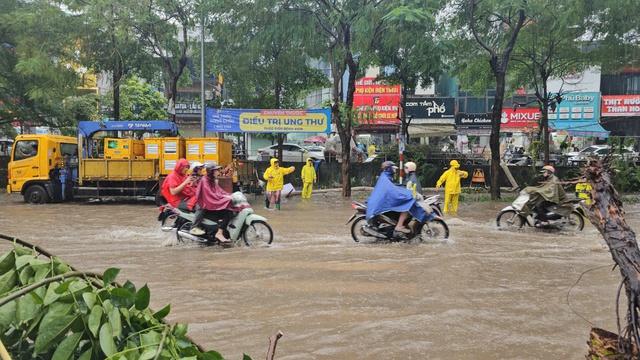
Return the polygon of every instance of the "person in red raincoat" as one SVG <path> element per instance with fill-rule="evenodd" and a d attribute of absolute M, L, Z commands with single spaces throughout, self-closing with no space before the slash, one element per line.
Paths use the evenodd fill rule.
<path fill-rule="evenodd" d="M 195 188 L 193 187 L 196 177 L 187 175 L 187 171 L 189 170 L 189 163 L 186 159 L 182 158 L 177 161 L 177 162 L 172 172 L 167 176 L 162 185 L 162 194 L 168 203 L 185 211 L 192 211 L 193 207 L 188 206 L 189 199 L 195 195 Z"/>

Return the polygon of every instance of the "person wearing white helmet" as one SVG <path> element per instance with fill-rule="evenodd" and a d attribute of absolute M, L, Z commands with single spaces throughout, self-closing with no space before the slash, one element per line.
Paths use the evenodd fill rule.
<path fill-rule="evenodd" d="M 544 227 L 549 225 L 547 216 L 547 211 L 552 211 L 562 216 L 568 216 L 574 208 L 571 204 L 562 205 L 569 200 L 560 181 L 555 175 L 555 168 L 550 165 L 546 165 L 541 168 L 540 172 L 544 178 L 543 182 L 538 186 L 533 186 L 523 189 L 530 194 L 530 198 L 523 208 L 525 214 L 533 210 L 536 215 L 536 227 Z"/>
<path fill-rule="evenodd" d="M 416 173 L 417 165 L 413 162 L 408 162 L 404 165 L 404 169 L 407 175 L 404 181 L 403 185 L 408 189 L 412 191 L 414 198 L 419 196 L 417 195 L 423 196 L 423 192 L 422 188 L 421 183 Z"/>

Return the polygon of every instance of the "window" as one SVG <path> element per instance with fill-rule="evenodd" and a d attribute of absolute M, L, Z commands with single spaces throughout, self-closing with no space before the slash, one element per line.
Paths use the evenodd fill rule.
<path fill-rule="evenodd" d="M 78 155 L 77 144 L 63 143 L 60 144 L 61 155 L 64 156 L 76 156 Z"/>
<path fill-rule="evenodd" d="M 14 147 L 15 150 L 14 155 L 14 160 L 20 160 L 30 158 L 36 156 L 38 152 L 38 142 L 34 140 L 19 140 Z"/>

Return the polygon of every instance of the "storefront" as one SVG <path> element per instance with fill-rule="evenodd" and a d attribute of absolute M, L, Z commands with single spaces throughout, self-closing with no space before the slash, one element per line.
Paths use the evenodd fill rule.
<path fill-rule="evenodd" d="M 409 138 L 420 138 L 422 143 L 428 143 L 428 137 L 442 137 L 456 134 L 455 123 L 455 98 L 451 97 L 444 98 L 430 97 L 407 97 L 405 105 L 406 117 L 411 120 L 408 128 Z"/>
<path fill-rule="evenodd" d="M 562 141 L 569 142 L 570 149 L 574 147 L 581 149 L 592 144 L 598 139 L 606 139 L 609 135 L 609 131 L 605 130 L 600 124 L 598 120 L 600 116 L 600 105 L 601 101 L 599 92 L 573 92 L 562 95 L 562 100 L 557 106 L 555 112 L 549 112 L 549 125 L 555 132 L 554 140 L 557 147 Z"/>

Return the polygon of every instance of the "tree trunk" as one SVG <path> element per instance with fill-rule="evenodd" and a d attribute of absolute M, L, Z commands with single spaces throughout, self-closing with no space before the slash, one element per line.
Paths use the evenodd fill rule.
<path fill-rule="evenodd" d="M 117 60 L 115 66 L 113 73 L 113 120 L 120 120 L 120 86 L 123 74 L 121 63 Z"/>
<path fill-rule="evenodd" d="M 622 330 L 619 336 L 617 348 L 623 359 L 627 359 L 637 356 L 637 348 L 640 343 L 640 323 L 638 311 L 640 303 L 640 253 L 634 232 L 626 223 L 619 194 L 613 186 L 610 176 L 611 167 L 606 161 L 602 163 L 596 159 L 590 159 L 585 170 L 586 180 L 590 183 L 593 189 L 591 193 L 592 201 L 591 205 L 583 205 L 587 217 L 600 232 L 606 241 L 615 263 L 619 268 L 627 297 L 625 316 L 620 319 L 618 309 L 615 310 Z"/>
<path fill-rule="evenodd" d="M 491 160 L 490 167 L 490 188 L 492 200 L 496 200 L 501 198 L 499 182 L 500 160 L 500 129 L 505 87 L 505 72 L 493 71 L 496 78 L 496 91 L 494 99 L 494 104 L 492 112 L 492 129 L 490 137 Z"/>
<path fill-rule="evenodd" d="M 170 75 L 170 92 L 169 97 L 170 95 L 169 103 L 173 103 L 175 107 L 177 103 L 177 85 L 179 77 L 180 76 L 173 73 L 169 73 Z M 169 114 L 169 120 L 173 122 L 177 121 L 176 120 L 176 116 L 175 111 L 173 113 Z"/>
<path fill-rule="evenodd" d="M 279 77 L 276 73 L 275 77 L 274 92 L 275 101 L 274 106 L 275 109 L 280 109 L 280 102 L 281 86 Z M 282 152 L 283 148 L 284 137 L 282 133 L 277 133 L 277 157 L 280 164 L 282 164 L 283 156 Z"/>

